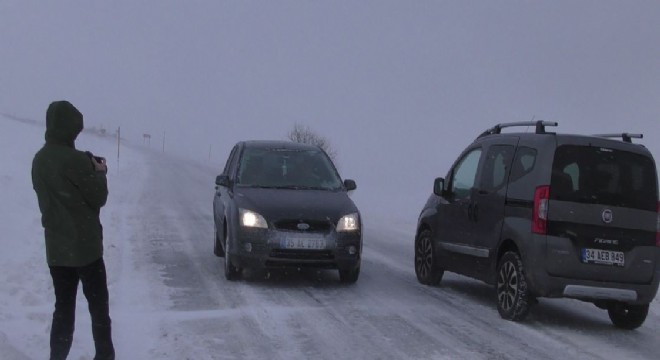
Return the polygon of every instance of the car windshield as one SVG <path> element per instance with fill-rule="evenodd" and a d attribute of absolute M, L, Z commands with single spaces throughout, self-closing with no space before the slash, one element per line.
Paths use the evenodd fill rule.
<path fill-rule="evenodd" d="M 342 185 L 341 180 L 333 164 L 326 154 L 319 150 L 302 150 L 273 148 L 269 149 L 257 148 L 246 148 L 243 152 L 239 166 L 237 184 L 242 186 L 272 188 L 305 189 L 336 190 L 341 189 Z"/>
<path fill-rule="evenodd" d="M 646 156 L 630 152 L 598 147 L 565 145 L 557 148 L 553 165 L 550 195 L 553 199 L 586 203 L 628 207 L 656 211 L 657 191 L 657 180 L 655 166 L 653 160 Z"/>

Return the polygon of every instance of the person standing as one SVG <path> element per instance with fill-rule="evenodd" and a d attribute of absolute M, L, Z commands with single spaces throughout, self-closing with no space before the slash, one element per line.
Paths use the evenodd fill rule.
<path fill-rule="evenodd" d="M 111 320 L 109 314 L 109 298 L 103 252 L 102 226 L 99 218 L 100 210 L 106 203 L 108 192 L 106 175 L 107 167 L 103 158 L 94 157 L 91 153 L 75 149 L 75 140 L 83 128 L 83 114 L 68 101 L 55 101 L 50 104 L 46 113 L 45 145 L 36 153 L 32 165 L 32 180 L 41 213 L 45 237 L 46 257 L 52 278 L 55 296 L 55 304 L 50 335 L 50 360 L 67 358 L 72 344 L 75 322 L 76 296 L 79 282 L 88 303 L 96 352 L 94 360 L 113 360 L 115 355 L 111 334 Z"/>

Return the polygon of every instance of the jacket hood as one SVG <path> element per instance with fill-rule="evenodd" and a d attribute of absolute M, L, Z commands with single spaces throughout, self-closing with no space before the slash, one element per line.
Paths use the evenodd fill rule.
<path fill-rule="evenodd" d="M 45 138 L 47 143 L 56 143 L 74 147 L 74 141 L 83 129 L 83 114 L 68 101 L 55 101 L 50 104 L 47 110 L 46 119 L 46 129 Z"/>

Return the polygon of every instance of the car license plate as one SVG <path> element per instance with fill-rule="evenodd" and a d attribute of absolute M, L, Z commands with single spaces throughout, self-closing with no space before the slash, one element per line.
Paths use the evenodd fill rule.
<path fill-rule="evenodd" d="M 284 239 L 282 243 L 282 247 L 288 249 L 312 249 L 314 250 L 325 249 L 326 245 L 325 239 L 320 237 L 293 237 L 291 236 Z"/>
<path fill-rule="evenodd" d="M 582 261 L 585 263 L 592 263 L 599 264 L 621 266 L 625 265 L 624 252 L 606 250 L 583 248 L 582 251 Z"/>

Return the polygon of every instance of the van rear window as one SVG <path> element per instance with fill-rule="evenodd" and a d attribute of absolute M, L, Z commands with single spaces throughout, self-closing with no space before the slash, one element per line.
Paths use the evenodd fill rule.
<path fill-rule="evenodd" d="M 563 145 L 556 149 L 553 166 L 550 195 L 551 199 L 625 207 L 656 211 L 658 197 L 656 168 L 653 159 L 643 155 L 630 152 L 606 148 L 587 146 Z"/>

